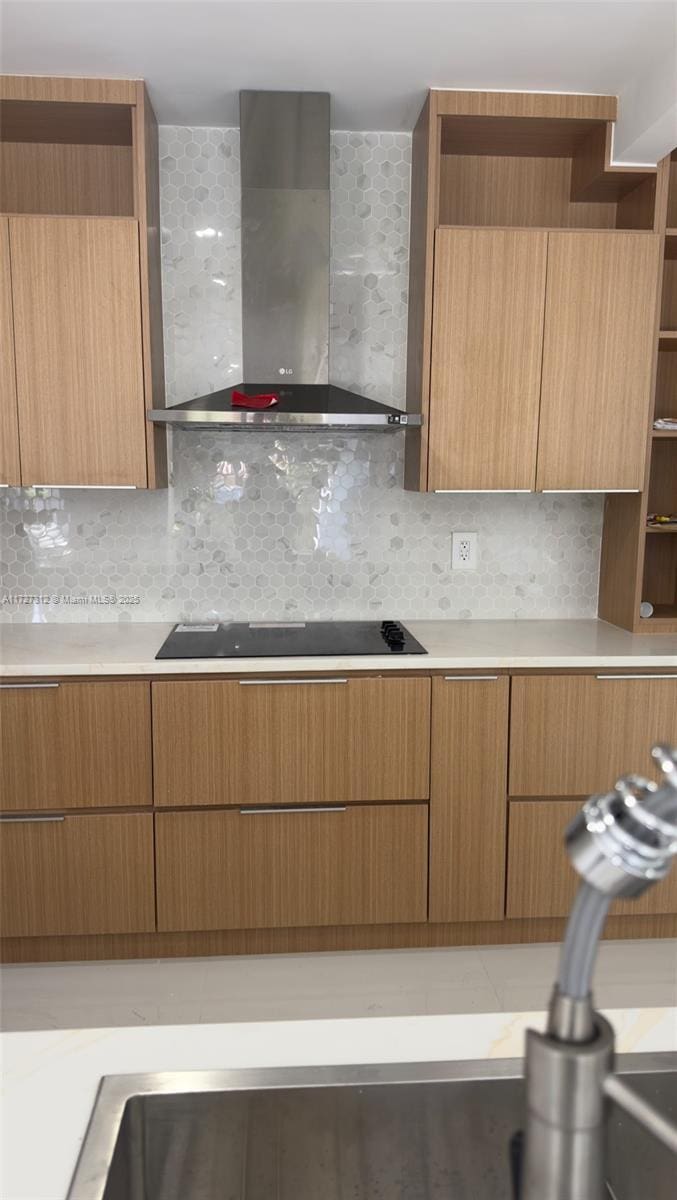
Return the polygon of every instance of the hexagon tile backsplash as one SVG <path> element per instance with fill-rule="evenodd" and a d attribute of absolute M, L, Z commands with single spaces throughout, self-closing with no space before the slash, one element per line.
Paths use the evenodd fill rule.
<path fill-rule="evenodd" d="M 0 621 L 170 620 L 184 618 L 352 618 L 387 615 L 402 618 L 529 618 L 586 617 L 595 615 L 603 501 L 597 496 L 478 495 L 440 496 L 405 493 L 402 486 L 403 437 L 395 432 L 356 435 L 174 432 L 172 486 L 165 492 L 7 490 L 0 502 Z M 168 402 L 177 402 L 241 380 L 238 130 L 166 127 L 161 130 L 163 281 Z M 332 381 L 403 407 L 406 349 L 410 135 L 336 132 L 332 136 L 332 263 L 330 355 Z M 479 535 L 479 570 L 451 573 L 450 534 L 474 529 Z"/>

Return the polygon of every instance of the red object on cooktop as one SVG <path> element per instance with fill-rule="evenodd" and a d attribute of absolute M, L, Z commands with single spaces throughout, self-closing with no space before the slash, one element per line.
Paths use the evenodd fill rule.
<path fill-rule="evenodd" d="M 272 407 L 278 403 L 280 397 L 275 393 L 263 393 L 255 395 L 248 395 L 237 390 L 233 390 L 231 398 L 231 406 L 236 407 L 256 409 L 264 409 Z"/>

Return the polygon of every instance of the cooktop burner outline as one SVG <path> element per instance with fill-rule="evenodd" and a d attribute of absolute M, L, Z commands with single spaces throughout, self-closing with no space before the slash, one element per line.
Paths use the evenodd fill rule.
<path fill-rule="evenodd" d="M 401 622 L 391 620 L 371 621 L 291 621 L 217 622 L 180 622 L 176 624 L 156 655 L 156 659 L 189 659 L 368 656 L 390 654 L 428 654 L 425 649 Z"/>

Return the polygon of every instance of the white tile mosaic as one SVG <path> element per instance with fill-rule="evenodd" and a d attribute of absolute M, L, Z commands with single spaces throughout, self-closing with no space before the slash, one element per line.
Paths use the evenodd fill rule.
<path fill-rule="evenodd" d="M 602 511 L 601 497 L 487 496 L 430 496 L 407 493 L 402 488 L 402 440 L 398 434 L 196 434 L 177 431 L 173 438 L 173 481 L 167 492 L 8 491 L 0 502 L 0 621 L 150 620 L 212 616 L 241 619 L 291 614 L 308 618 L 395 615 L 402 618 L 590 617 L 595 614 Z M 168 400 L 174 403 L 239 381 L 241 375 L 239 224 L 239 139 L 237 129 L 161 129 L 163 272 Z M 410 137 L 399 133 L 332 134 L 332 305 L 330 351 L 332 380 L 378 399 L 404 406 Z M 479 570 L 450 572 L 450 533 L 475 529 L 479 536 Z"/>

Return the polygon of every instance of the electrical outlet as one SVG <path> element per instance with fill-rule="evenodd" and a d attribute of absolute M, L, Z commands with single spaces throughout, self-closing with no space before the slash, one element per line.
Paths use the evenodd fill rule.
<path fill-rule="evenodd" d="M 454 570 L 477 570 L 478 536 L 475 532 L 452 533 L 452 546 L 451 565 Z"/>

